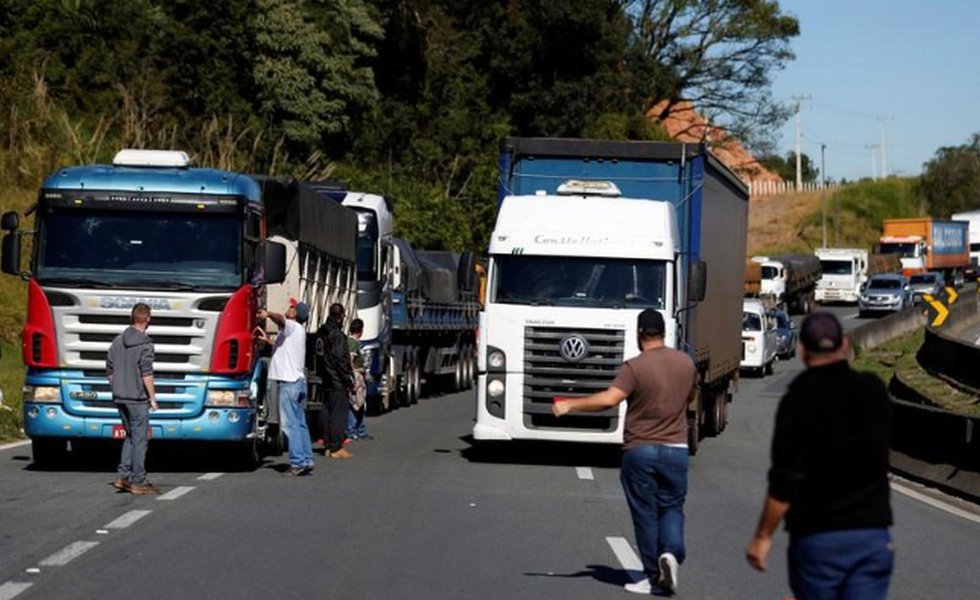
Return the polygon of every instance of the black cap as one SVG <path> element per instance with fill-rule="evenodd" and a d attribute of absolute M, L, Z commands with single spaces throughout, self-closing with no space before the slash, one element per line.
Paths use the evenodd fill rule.
<path fill-rule="evenodd" d="M 637 321 L 637 328 L 639 333 L 646 337 L 663 337 L 665 334 L 665 324 L 664 319 L 661 313 L 653 309 L 648 308 L 639 313 Z"/>
<path fill-rule="evenodd" d="M 813 353 L 827 353 L 836 351 L 842 346 L 844 334 L 841 324 L 833 314 L 828 312 L 816 312 L 806 317 L 801 327 L 800 340 L 806 350 Z"/>

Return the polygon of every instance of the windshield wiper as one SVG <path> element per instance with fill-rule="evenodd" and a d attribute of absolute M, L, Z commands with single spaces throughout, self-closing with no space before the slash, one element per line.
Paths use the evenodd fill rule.
<path fill-rule="evenodd" d="M 530 306 L 554 306 L 555 304 L 553 300 L 544 298 L 534 299 L 530 300 Z"/>
<path fill-rule="evenodd" d="M 94 279 L 86 278 L 54 277 L 47 277 L 37 279 L 43 285 L 53 285 L 69 287 L 88 288 L 116 288 L 116 284 Z"/>
<path fill-rule="evenodd" d="M 157 281 L 132 280 L 117 283 L 117 287 L 132 287 L 140 289 L 148 289 L 150 290 L 157 289 L 183 291 L 195 291 L 200 288 L 194 285 L 182 282 L 165 282 Z"/>

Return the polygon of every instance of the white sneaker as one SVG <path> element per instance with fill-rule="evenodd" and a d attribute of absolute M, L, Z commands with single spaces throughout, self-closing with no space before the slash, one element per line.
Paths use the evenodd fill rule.
<path fill-rule="evenodd" d="M 624 589 L 629 592 L 648 595 L 652 594 L 652 585 L 648 577 L 635 582 L 624 585 Z"/>
<path fill-rule="evenodd" d="M 678 582 L 678 563 L 675 557 L 672 553 L 663 553 L 658 560 L 659 573 L 658 584 L 662 590 L 670 594 L 676 593 Z"/>

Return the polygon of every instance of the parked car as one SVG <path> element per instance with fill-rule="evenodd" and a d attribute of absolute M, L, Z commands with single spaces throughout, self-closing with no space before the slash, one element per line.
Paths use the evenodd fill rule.
<path fill-rule="evenodd" d="M 776 355 L 778 359 L 783 360 L 795 357 L 798 338 L 797 328 L 795 323 L 785 311 L 773 311 L 772 316 L 775 321 L 776 338 L 777 342 L 776 347 Z"/>
<path fill-rule="evenodd" d="M 776 349 L 777 345 L 775 319 L 760 299 L 748 298 L 743 300 L 742 357 L 739 369 L 752 372 L 761 376 L 772 373 L 773 364 L 776 359 Z"/>
<path fill-rule="evenodd" d="M 913 274 L 909 279 L 909 283 L 911 290 L 912 302 L 917 303 L 921 302 L 924 295 L 940 296 L 945 288 L 945 281 L 941 273 L 933 272 L 923 273 Z"/>
<path fill-rule="evenodd" d="M 858 305 L 859 311 L 859 316 L 864 316 L 869 313 L 894 312 L 899 312 L 912 305 L 911 289 L 906 278 L 899 274 L 880 274 L 872 277 L 864 284 Z"/>

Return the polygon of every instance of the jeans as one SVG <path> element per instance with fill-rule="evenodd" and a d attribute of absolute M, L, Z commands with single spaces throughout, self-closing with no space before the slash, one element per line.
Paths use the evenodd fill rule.
<path fill-rule="evenodd" d="M 366 407 L 363 404 L 360 409 L 355 410 L 352 407 L 348 409 L 347 428 L 347 436 L 351 438 L 357 438 L 365 436 L 367 433 L 367 429 L 364 420 Z"/>
<path fill-rule="evenodd" d="M 631 513 L 636 540 L 645 574 L 652 580 L 656 580 L 659 574 L 658 559 L 662 553 L 672 553 L 679 563 L 684 563 L 685 551 L 683 536 L 684 518 L 683 507 L 687 492 L 688 448 L 666 446 L 659 444 L 649 444 L 630 449 L 622 454 L 621 481 Z"/>
<path fill-rule="evenodd" d="M 132 484 L 141 485 L 146 483 L 145 458 L 148 444 L 149 424 L 148 417 L 149 403 L 145 401 L 129 401 L 117 400 L 115 404 L 120 414 L 126 435 L 123 441 L 120 461 L 118 472 L 120 478 L 127 479 Z"/>
<path fill-rule="evenodd" d="M 288 440 L 288 454 L 290 465 L 295 468 L 310 467 L 314 466 L 314 462 L 310 437 L 304 411 L 307 389 L 306 379 L 302 378 L 294 382 L 278 382 L 279 402 L 284 432 Z"/>
<path fill-rule="evenodd" d="M 347 390 L 327 389 L 323 391 L 324 397 L 324 408 L 322 416 L 322 425 L 326 436 L 327 450 L 331 452 L 336 452 L 343 448 L 343 443 L 346 438 L 346 431 L 348 422 L 349 402 L 349 395 Z"/>
<path fill-rule="evenodd" d="M 839 530 L 791 537 L 788 552 L 791 588 L 798 600 L 880 600 L 886 599 L 890 576 L 893 569 L 894 557 L 889 530 L 883 528 L 873 529 Z"/>

